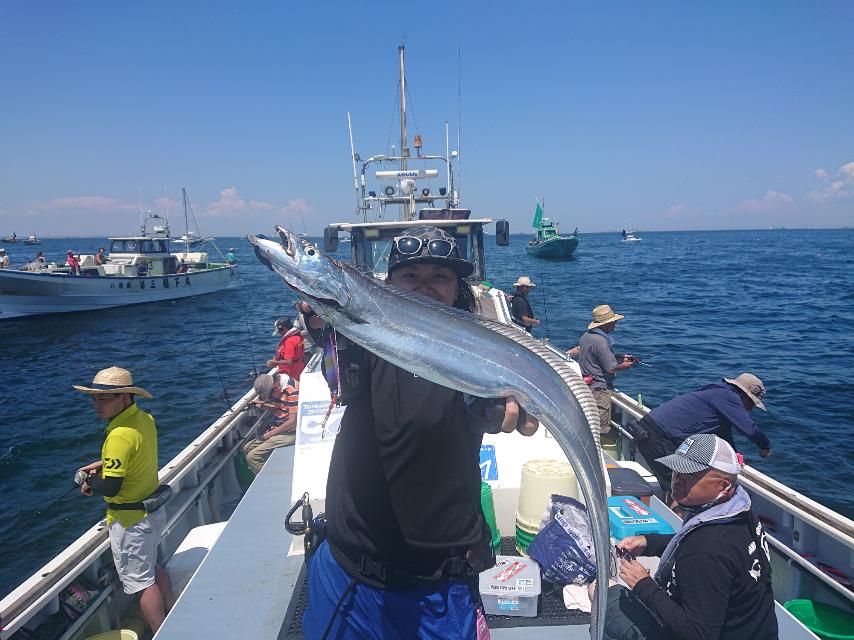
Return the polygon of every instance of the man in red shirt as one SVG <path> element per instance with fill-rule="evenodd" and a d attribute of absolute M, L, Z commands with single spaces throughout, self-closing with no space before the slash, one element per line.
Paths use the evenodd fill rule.
<path fill-rule="evenodd" d="M 291 317 L 281 317 L 276 322 L 273 336 L 281 335 L 282 339 L 277 347 L 274 358 L 267 361 L 267 367 L 277 366 L 279 373 L 289 376 L 298 381 L 305 366 L 303 361 L 304 343 L 299 328 L 293 327 Z"/>
<path fill-rule="evenodd" d="M 71 275 L 80 275 L 80 264 L 79 260 L 75 256 L 73 250 L 68 249 L 67 254 L 67 258 L 66 263 L 71 269 Z"/>

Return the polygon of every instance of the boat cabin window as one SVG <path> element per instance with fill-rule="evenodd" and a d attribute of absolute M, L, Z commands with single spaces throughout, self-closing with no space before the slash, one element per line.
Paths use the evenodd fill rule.
<path fill-rule="evenodd" d="M 144 239 L 140 240 L 134 239 L 115 239 L 111 241 L 110 248 L 110 253 L 165 253 L 167 249 L 166 241 L 161 239 Z"/>
<path fill-rule="evenodd" d="M 155 239 L 153 240 L 141 240 L 141 252 L 146 253 L 161 253 L 165 251 L 164 245 L 162 240 Z"/>
<path fill-rule="evenodd" d="M 111 242 L 110 248 L 110 252 L 122 253 L 129 252 L 138 252 L 138 242 L 134 239 L 116 239 Z"/>

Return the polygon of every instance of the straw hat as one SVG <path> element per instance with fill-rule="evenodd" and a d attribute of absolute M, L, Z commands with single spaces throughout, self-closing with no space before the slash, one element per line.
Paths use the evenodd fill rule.
<path fill-rule="evenodd" d="M 755 375 L 748 373 L 742 373 L 734 379 L 722 378 L 723 381 L 732 385 L 736 386 L 744 392 L 758 408 L 765 411 L 766 409 L 762 400 L 765 394 L 765 390 L 763 382 Z"/>
<path fill-rule="evenodd" d="M 73 388 L 81 392 L 94 395 L 127 393 L 136 394 L 148 398 L 153 397 L 150 393 L 144 389 L 133 385 L 133 381 L 131 373 L 124 369 L 114 366 L 100 371 L 96 374 L 90 387 L 73 385 Z"/>
<path fill-rule="evenodd" d="M 623 319 L 625 317 L 620 314 L 616 314 L 608 304 L 596 306 L 592 312 L 593 321 L 588 325 L 588 329 L 593 329 L 600 326 Z"/>
<path fill-rule="evenodd" d="M 523 286 L 532 287 L 532 288 L 536 286 L 531 280 L 528 276 L 520 276 L 517 280 L 512 286 L 517 287 Z"/>

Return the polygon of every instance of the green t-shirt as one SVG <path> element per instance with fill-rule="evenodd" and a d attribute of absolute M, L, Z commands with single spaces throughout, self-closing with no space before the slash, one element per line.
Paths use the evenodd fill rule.
<path fill-rule="evenodd" d="M 107 436 L 102 448 L 102 477 L 122 477 L 123 481 L 119 493 L 111 497 L 105 497 L 106 502 L 119 503 L 138 502 L 152 494 L 159 485 L 158 473 L 157 434 L 154 418 L 134 404 L 113 418 L 106 427 Z M 107 525 L 118 519 L 126 529 L 146 517 L 143 510 L 114 510 L 107 508 Z"/>

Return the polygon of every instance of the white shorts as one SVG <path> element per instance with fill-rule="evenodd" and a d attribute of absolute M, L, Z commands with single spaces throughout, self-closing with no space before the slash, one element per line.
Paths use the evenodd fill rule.
<path fill-rule="evenodd" d="M 160 509 L 128 528 L 124 528 L 119 520 L 114 520 L 109 527 L 109 536 L 115 566 L 126 594 L 135 594 L 155 584 L 155 569 L 159 539 L 165 522 L 165 509 Z"/>

